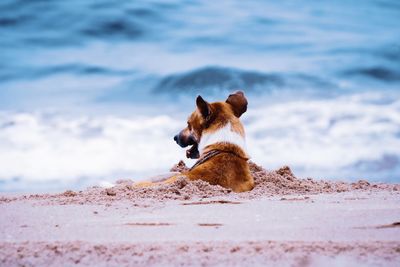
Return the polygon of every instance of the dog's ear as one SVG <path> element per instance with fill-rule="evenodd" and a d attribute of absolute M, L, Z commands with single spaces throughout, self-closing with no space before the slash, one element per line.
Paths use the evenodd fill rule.
<path fill-rule="evenodd" d="M 235 116 L 239 118 L 247 109 L 248 102 L 242 91 L 237 91 L 234 93 L 229 95 L 229 96 L 226 101 L 229 105 L 231 105 L 233 111 L 235 115 Z"/>
<path fill-rule="evenodd" d="M 196 103 L 197 107 L 204 118 L 208 118 L 209 117 L 211 113 L 211 109 L 209 103 L 207 102 L 199 95 L 196 99 Z"/>

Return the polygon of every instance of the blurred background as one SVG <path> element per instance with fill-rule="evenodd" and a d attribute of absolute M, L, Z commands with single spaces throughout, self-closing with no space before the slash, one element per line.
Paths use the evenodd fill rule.
<path fill-rule="evenodd" d="M 347 180 L 366 179 L 370 181 L 400 182 L 400 2 L 396 0 L 276 1 L 199 1 L 174 0 L 170 1 L 42 0 L 1 0 L 0 5 L 0 191 L 47 191 L 83 188 L 123 178 L 139 180 L 168 171 L 172 165 L 185 158 L 185 150 L 174 144 L 173 135 L 186 125 L 186 118 L 195 106 L 194 96 L 200 94 L 209 101 L 225 100 L 229 92 L 240 88 L 248 95 L 250 109 L 242 116 L 247 134 L 247 144 L 252 160 L 268 169 L 289 165 L 297 176 Z M 189 166 L 195 161 L 184 159 Z"/>

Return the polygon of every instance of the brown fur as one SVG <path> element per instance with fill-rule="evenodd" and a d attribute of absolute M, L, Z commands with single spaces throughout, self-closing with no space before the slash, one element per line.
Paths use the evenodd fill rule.
<path fill-rule="evenodd" d="M 225 152 L 213 157 L 184 174 L 191 180 L 201 179 L 215 185 L 219 185 L 226 188 L 229 188 L 236 192 L 244 192 L 253 189 L 254 185 L 253 177 L 251 175 L 248 163 L 247 164 L 248 159 L 247 155 L 238 146 L 229 144 L 218 143 L 208 147 L 207 150 L 214 150 L 214 149 Z"/>
<path fill-rule="evenodd" d="M 178 144 L 184 147 L 191 145 L 193 146 L 187 152 L 188 157 L 202 159 L 208 152 L 216 150 L 222 152 L 208 159 L 187 172 L 183 173 L 189 180 L 195 180 L 200 179 L 208 182 L 214 185 L 219 185 L 231 189 L 236 192 L 242 192 L 251 190 L 254 186 L 254 181 L 251 175 L 248 163 L 248 157 L 245 152 L 238 145 L 222 142 L 211 144 L 204 148 L 200 156 L 197 150 L 197 147 L 203 135 L 208 133 L 212 133 L 223 127 L 229 122 L 231 125 L 231 130 L 244 137 L 245 133 L 239 118 L 247 109 L 247 101 L 242 92 L 237 92 L 230 95 L 225 102 L 208 103 L 199 96 L 196 100 L 197 109 L 188 117 L 187 127 L 182 130 L 175 138 Z M 170 183 L 176 180 L 179 175 L 175 175 L 162 183 Z M 140 186 L 149 186 L 159 184 L 157 183 L 144 182 L 136 185 Z"/>

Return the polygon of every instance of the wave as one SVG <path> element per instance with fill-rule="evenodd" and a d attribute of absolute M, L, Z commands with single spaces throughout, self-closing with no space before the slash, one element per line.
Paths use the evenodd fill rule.
<path fill-rule="evenodd" d="M 197 91 L 200 89 L 201 91 L 216 90 L 231 90 L 239 88 L 255 88 L 262 85 L 265 87 L 272 86 L 282 86 L 284 82 L 278 75 L 268 74 L 252 71 L 245 71 L 231 68 L 213 67 L 206 67 L 180 74 L 174 74 L 166 77 L 161 80 L 154 90 L 157 92 L 174 91 L 178 90 L 184 92 Z"/>
<path fill-rule="evenodd" d="M 89 28 L 82 29 L 82 33 L 89 36 L 94 37 L 105 38 L 105 37 L 109 38 L 120 37 L 128 40 L 131 39 L 136 39 L 139 37 L 143 36 L 145 32 L 142 29 L 142 28 L 133 21 L 125 19 L 113 19 L 108 21 L 101 20 L 97 22 L 92 23 Z"/>
<path fill-rule="evenodd" d="M 376 67 L 361 68 L 345 71 L 344 74 L 350 76 L 364 76 L 370 78 L 387 82 L 396 82 L 396 83 L 400 81 L 400 71 L 392 69 L 387 68 L 389 67 L 376 66 Z"/>
<path fill-rule="evenodd" d="M 283 73 L 265 73 L 257 71 L 251 71 L 225 67 L 208 66 L 206 67 L 197 69 L 183 73 L 170 75 L 160 80 L 153 90 L 155 92 L 175 92 L 182 93 L 201 92 L 210 93 L 222 91 L 231 91 L 240 88 L 245 88 L 249 92 L 266 92 L 281 89 L 288 89 L 297 90 L 307 88 L 312 88 L 316 90 L 322 90 L 331 89 L 337 86 L 333 83 L 318 76 L 298 73 L 297 74 Z"/>
<path fill-rule="evenodd" d="M 44 78 L 48 78 L 54 75 L 65 74 L 75 75 L 80 76 L 99 75 L 106 76 L 110 75 L 114 76 L 124 76 L 132 74 L 132 73 L 128 71 L 118 70 L 114 70 L 109 68 L 98 66 L 94 66 L 79 64 L 63 64 L 65 65 L 60 65 L 48 67 L 40 67 L 33 68 L 25 67 L 15 68 L 13 71 L 9 70 L 5 70 L 0 72 L 0 78 L 4 83 L 8 81 L 19 80 L 36 80 Z"/>
<path fill-rule="evenodd" d="M 26 91 L 35 90 L 45 83 L 47 92 L 56 91 L 57 84 L 47 83 L 56 74 L 61 74 L 58 79 L 97 74 L 96 83 L 106 83 L 110 75 L 127 75 L 121 83 L 106 90 L 119 92 L 132 84 L 130 90 L 143 90 L 157 92 L 191 92 L 197 90 L 209 92 L 239 88 L 267 92 L 282 88 L 295 90 L 312 89 L 325 91 L 338 89 L 340 84 L 356 84 L 356 88 L 363 88 L 372 80 L 384 81 L 377 90 L 399 85 L 398 61 L 399 55 L 397 10 L 388 6 L 397 6 L 396 1 L 387 1 L 385 6 L 379 1 L 367 1 L 361 10 L 356 4 L 334 1 L 331 5 L 315 2 L 309 6 L 300 1 L 295 3 L 251 2 L 199 2 L 195 3 L 178 0 L 166 3 L 135 1 L 126 2 L 92 1 L 71 4 L 64 1 L 37 1 L 3 0 L 0 4 L 0 36 L 7 36 L 0 41 L 2 50 L 0 64 L 0 86 L 7 86 L 12 83 Z M 149 88 L 143 88 L 144 76 L 154 80 Z M 216 16 L 220 10 L 224 10 L 226 16 Z M 276 10 L 271 14 L 260 10 Z M 128 71 L 139 75 L 130 77 Z M 7 90 L 12 93 L 15 89 L 11 86 Z M 93 88 L 82 87 L 82 91 Z M 42 93 L 39 89 L 32 94 Z"/>

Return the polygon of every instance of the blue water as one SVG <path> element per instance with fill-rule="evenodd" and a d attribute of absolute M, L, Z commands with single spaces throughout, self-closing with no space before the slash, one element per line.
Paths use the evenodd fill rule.
<path fill-rule="evenodd" d="M 254 159 L 270 168 L 289 163 L 302 176 L 399 181 L 400 177 L 400 27 L 400 2 L 372 0 L 352 1 L 142 1 L 71 0 L 67 1 L 25 0 L 1 0 L 0 5 L 0 138 L 0 158 L 7 167 L 0 171 L 0 190 L 23 190 L 44 180 L 67 187 L 82 186 L 82 181 L 113 180 L 116 176 L 135 177 L 164 171 L 185 154 L 172 144 L 165 153 L 176 150 L 176 154 L 155 164 L 148 162 L 161 155 L 155 146 L 165 143 L 184 123 L 185 118 L 193 106 L 193 96 L 200 94 L 212 100 L 224 99 L 227 93 L 238 88 L 245 90 L 252 108 L 244 119 L 249 129 L 249 145 L 253 145 Z M 155 128 L 163 129 L 150 140 L 141 139 L 129 130 L 149 121 L 158 121 L 153 125 L 143 129 L 143 137 Z M 144 161 L 137 165 L 139 155 L 130 152 L 144 143 L 151 147 Z M 114 157 L 94 158 L 98 154 L 111 155 L 121 140 L 132 145 L 117 149 L 126 161 Z M 125 132 L 124 137 L 105 134 L 114 125 L 117 132 Z M 100 143 L 98 150 L 84 147 L 97 139 Z M 39 161 L 40 157 L 51 160 L 52 169 Z M 326 156 L 328 150 L 330 164 L 324 164 L 320 159 Z M 94 159 L 78 168 L 84 158 Z M 293 153 L 282 153 L 291 147 L 295 147 Z M 137 166 L 149 164 L 146 170 Z M 127 120 L 123 127 L 120 120 Z"/>

